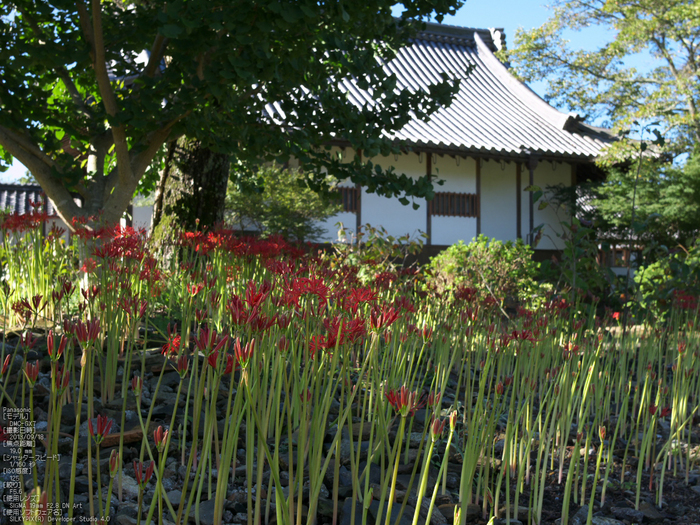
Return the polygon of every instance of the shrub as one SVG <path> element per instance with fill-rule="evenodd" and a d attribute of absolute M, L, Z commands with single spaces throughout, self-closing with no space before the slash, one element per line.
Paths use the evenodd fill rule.
<path fill-rule="evenodd" d="M 673 303 L 678 301 L 680 295 L 697 297 L 700 293 L 700 240 L 696 240 L 688 249 L 682 248 L 672 253 L 668 253 L 647 266 L 638 268 L 634 279 L 645 306 L 659 314 L 671 307 Z"/>
<path fill-rule="evenodd" d="M 474 288 L 480 297 L 492 296 L 502 304 L 507 300 L 526 300 L 538 289 L 535 279 L 540 265 L 532 260 L 533 249 L 521 240 L 506 243 L 481 235 L 467 245 L 461 241 L 432 258 L 429 267 L 431 271 L 433 282 L 440 291 L 462 288 Z"/>
<path fill-rule="evenodd" d="M 233 185 L 229 184 L 226 197 L 225 222 L 244 230 L 260 232 L 263 237 L 278 234 L 288 240 L 299 241 L 315 241 L 326 232 L 318 225 L 318 221 L 331 217 L 339 211 L 340 206 L 328 198 L 318 194 L 305 185 L 303 174 L 297 170 L 289 170 L 276 166 L 262 168 L 258 173 L 260 187 L 258 192 L 253 191 L 247 192 L 241 191 Z"/>

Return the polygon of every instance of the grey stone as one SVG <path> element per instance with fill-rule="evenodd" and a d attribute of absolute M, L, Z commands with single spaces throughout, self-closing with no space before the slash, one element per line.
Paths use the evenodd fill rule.
<path fill-rule="evenodd" d="M 180 490 L 172 490 L 166 493 L 166 497 L 169 501 L 173 508 L 178 508 L 179 506 L 182 493 Z"/>
<path fill-rule="evenodd" d="M 137 499 L 139 492 L 139 486 L 136 480 L 132 477 L 123 473 L 122 476 L 121 483 L 123 499 Z M 118 493 L 117 486 L 114 491 Z"/>
<path fill-rule="evenodd" d="M 631 508 L 611 507 L 611 512 L 616 519 L 627 520 L 631 522 L 638 523 L 642 521 L 644 517 L 644 515 L 641 511 Z"/>
<path fill-rule="evenodd" d="M 363 507 L 361 503 L 357 501 L 355 503 L 355 518 L 352 522 L 352 498 L 348 497 L 344 501 L 339 513 L 339 525 L 362 525 L 362 515 Z"/>
<path fill-rule="evenodd" d="M 216 499 L 213 499 L 202 502 L 200 502 L 199 507 L 199 523 L 202 525 L 214 525 L 214 515 Z M 193 505 L 189 512 L 190 519 L 195 519 L 195 511 L 196 505 Z"/>
<path fill-rule="evenodd" d="M 126 515 L 118 513 L 115 517 L 115 521 L 116 521 L 118 525 L 136 525 L 137 521 L 136 519 Z"/>
<path fill-rule="evenodd" d="M 390 525 L 412 525 L 412 519 L 415 509 L 407 505 L 399 522 L 397 519 L 401 508 L 401 503 L 397 502 L 393 506 L 390 521 Z M 377 521 L 377 516 L 379 515 L 380 505 L 378 500 L 373 500 L 370 505 L 369 512 L 372 516 L 375 522 Z M 381 523 L 385 523 L 388 507 L 388 505 L 385 501 L 381 515 Z"/>
<path fill-rule="evenodd" d="M 639 505 L 639 509 L 643 514 L 646 521 L 653 522 L 660 522 L 664 521 L 664 515 L 660 512 L 651 504 L 645 501 L 641 501 Z"/>

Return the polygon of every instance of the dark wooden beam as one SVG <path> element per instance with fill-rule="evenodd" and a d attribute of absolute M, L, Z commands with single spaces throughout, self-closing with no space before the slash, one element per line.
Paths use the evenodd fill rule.
<path fill-rule="evenodd" d="M 432 243 L 431 236 L 432 238 L 432 225 L 430 209 L 426 202 L 426 227 L 427 241 L 426 243 L 429 247 Z M 426 153 L 427 160 L 426 161 L 426 174 L 430 180 L 432 177 L 432 153 Z"/>
<path fill-rule="evenodd" d="M 481 234 L 481 159 L 475 159 L 476 165 L 476 232 L 477 236 Z"/>
<path fill-rule="evenodd" d="M 516 165 L 516 213 L 517 217 L 516 222 L 516 234 L 517 238 L 522 239 L 522 222 L 521 218 L 522 212 L 522 194 L 521 167 L 521 163 L 518 162 Z"/>

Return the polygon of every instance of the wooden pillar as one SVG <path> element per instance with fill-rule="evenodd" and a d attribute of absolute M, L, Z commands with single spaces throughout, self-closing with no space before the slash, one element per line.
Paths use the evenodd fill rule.
<path fill-rule="evenodd" d="M 529 194 L 529 221 L 528 244 L 533 245 L 534 241 L 534 193 L 532 190 L 532 186 L 534 186 L 534 171 L 538 165 L 539 159 L 535 156 L 530 156 L 527 163 L 529 174 L 529 185 L 530 189 Z"/>
<path fill-rule="evenodd" d="M 356 184 L 356 231 L 356 236 L 359 234 L 362 223 L 362 188 L 360 184 Z M 360 149 L 357 153 L 361 162 L 362 159 L 362 150 Z"/>
<path fill-rule="evenodd" d="M 481 233 L 481 158 L 475 159 L 476 165 L 476 231 L 478 237 Z"/>
<path fill-rule="evenodd" d="M 430 207 L 426 200 L 426 230 L 427 238 L 426 245 L 432 245 L 432 223 L 431 218 Z M 432 153 L 426 153 L 426 175 L 430 180 L 432 176 Z"/>
<path fill-rule="evenodd" d="M 517 215 L 516 224 L 516 235 L 518 239 L 522 239 L 522 226 L 521 222 L 522 208 L 522 192 L 521 169 L 521 163 L 517 162 L 516 165 L 516 217 Z"/>

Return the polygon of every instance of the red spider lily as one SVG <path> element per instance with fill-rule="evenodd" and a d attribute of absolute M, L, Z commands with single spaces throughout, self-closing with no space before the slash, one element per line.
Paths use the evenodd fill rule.
<path fill-rule="evenodd" d="M 226 356 L 226 363 L 224 371 L 224 375 L 227 375 L 233 373 L 233 372 L 236 367 L 236 363 L 232 355 L 230 354 L 225 354 Z"/>
<path fill-rule="evenodd" d="M 660 413 L 660 418 L 664 418 L 671 414 L 671 408 L 672 407 L 668 406 L 663 408 L 662 409 Z"/>
<path fill-rule="evenodd" d="M 415 307 L 407 297 L 402 296 L 395 299 L 393 305 L 397 310 L 402 310 L 406 312 L 411 312 L 411 313 L 415 312 Z"/>
<path fill-rule="evenodd" d="M 30 492 L 25 498 L 24 503 L 24 507 L 22 515 L 22 520 L 25 525 L 38 525 L 47 523 L 48 517 L 48 492 L 42 492 L 41 488 L 37 487 Z"/>
<path fill-rule="evenodd" d="M 105 438 L 103 437 L 109 434 L 113 425 L 114 421 L 106 416 L 98 415 L 96 419 L 96 430 L 94 429 L 92 418 L 88 418 L 88 426 L 89 432 L 95 441 L 98 446 L 103 440 Z"/>
<path fill-rule="evenodd" d="M 144 490 L 152 475 L 154 470 L 155 461 L 150 461 L 144 472 L 144 465 L 142 462 L 138 462 L 134 459 L 133 464 L 135 473 L 135 477 L 138 484 L 141 490 Z"/>
<path fill-rule="evenodd" d="M 187 290 L 191 297 L 194 297 L 200 293 L 204 288 L 204 284 L 200 283 L 196 285 L 193 285 L 189 283 L 187 285 Z"/>
<path fill-rule="evenodd" d="M 391 325 L 398 319 L 399 315 L 398 311 L 392 307 L 383 306 L 381 310 L 377 307 L 373 308 L 370 314 L 370 328 L 374 331 L 378 331 Z"/>
<path fill-rule="evenodd" d="M 55 383 L 59 396 L 67 389 L 69 382 L 70 375 L 70 371 L 64 366 L 57 367 L 56 366 L 53 371 L 55 380 Z"/>
<path fill-rule="evenodd" d="M 125 297 L 120 298 L 119 303 L 120 308 L 130 317 L 142 318 L 145 314 L 148 306 L 148 301 L 144 299 L 138 300 L 138 298 L 134 296 Z"/>
<path fill-rule="evenodd" d="M 38 376 L 40 368 L 39 366 L 39 362 L 38 360 L 33 363 L 26 363 L 25 370 L 24 372 L 29 384 L 30 388 L 32 388 L 35 386 Z"/>
<path fill-rule="evenodd" d="M 48 354 L 52 361 L 56 362 L 61 356 L 65 350 L 68 340 L 64 335 L 62 336 L 57 349 L 55 346 L 55 335 L 52 329 L 47 336 L 47 348 Z"/>
<path fill-rule="evenodd" d="M 340 345 L 347 342 L 352 343 L 356 342 L 366 335 L 365 321 L 361 318 L 354 318 L 350 320 L 344 320 L 337 316 L 331 320 L 325 319 L 324 323 L 329 335 L 329 339 L 333 341 L 332 347 L 335 347 L 335 341 L 340 337 Z"/>
<path fill-rule="evenodd" d="M 241 343 L 239 338 L 236 338 L 234 345 L 234 351 L 236 358 L 237 362 L 241 369 L 245 369 L 246 368 L 253 353 L 255 345 L 255 338 L 245 344 L 242 348 Z"/>
<path fill-rule="evenodd" d="M 606 428 L 604 425 L 600 425 L 599 428 L 599 437 L 601 441 L 601 442 L 605 440 L 606 434 Z"/>
<path fill-rule="evenodd" d="M 345 298 L 345 304 L 344 308 L 347 310 L 351 310 L 355 311 L 361 303 L 375 303 L 378 297 L 378 292 L 369 288 L 353 288 Z"/>
<path fill-rule="evenodd" d="M 654 416 L 656 414 L 657 410 L 657 405 L 650 405 L 648 409 L 650 414 L 650 415 Z"/>
<path fill-rule="evenodd" d="M 4 375 L 7 371 L 9 367 L 11 360 L 11 354 L 8 354 L 5 358 L 3 363 L 1 375 Z"/>
<path fill-rule="evenodd" d="M 424 406 L 424 401 L 421 401 L 418 397 L 418 393 L 409 391 L 404 384 L 399 390 L 392 389 L 385 393 L 385 396 L 388 402 L 401 417 L 411 416 L 415 415 L 415 411 Z"/>
<path fill-rule="evenodd" d="M 209 316 L 209 312 L 208 308 L 201 309 L 197 308 L 196 310 L 195 308 L 195 320 L 199 323 L 203 323 Z"/>
<path fill-rule="evenodd" d="M 169 430 L 164 430 L 161 424 L 154 432 L 154 440 L 157 449 L 159 453 L 162 453 L 166 446 L 169 433 Z"/>
<path fill-rule="evenodd" d="M 302 403 L 307 403 L 311 401 L 312 399 L 312 393 L 311 391 L 308 387 L 305 392 L 301 392 L 300 395 L 300 399 Z"/>
<path fill-rule="evenodd" d="M 181 355 L 183 356 L 178 357 L 176 367 L 178 373 L 183 380 L 186 375 L 189 367 L 189 362 L 187 356 Z"/>
<path fill-rule="evenodd" d="M 495 390 L 497 395 L 499 395 L 499 396 L 504 394 L 505 389 L 504 385 L 502 381 L 499 381 L 497 385 Z"/>
<path fill-rule="evenodd" d="M 131 386 L 134 393 L 135 399 L 136 397 L 137 402 L 140 402 L 141 396 L 143 389 L 143 379 L 139 376 L 134 376 L 131 381 Z"/>
<path fill-rule="evenodd" d="M 246 290 L 246 295 L 245 300 L 249 308 L 253 309 L 259 307 L 269 296 L 274 286 L 269 281 L 265 280 L 260 284 L 259 289 L 255 282 L 251 280 L 248 283 Z"/>
<path fill-rule="evenodd" d="M 171 325 L 167 325 L 168 341 L 163 345 L 161 353 L 164 355 L 178 355 L 180 351 L 181 340 L 181 336 L 177 332 L 177 325 L 176 323 L 171 330 Z"/>
<path fill-rule="evenodd" d="M 86 258 L 81 268 L 80 267 L 80 271 L 87 274 L 92 273 L 94 272 L 97 267 L 97 262 L 92 258 Z"/>
<path fill-rule="evenodd" d="M 233 325 L 237 326 L 241 326 L 247 323 L 249 316 L 244 304 L 240 297 L 234 294 L 226 303 L 226 309 L 229 313 Z"/>
<path fill-rule="evenodd" d="M 100 322 L 98 317 L 85 323 L 79 320 L 74 326 L 74 333 L 81 345 L 91 345 L 98 339 L 100 332 Z"/>
<path fill-rule="evenodd" d="M 432 423 L 430 429 L 432 441 L 437 441 L 441 437 L 448 419 L 439 420 L 438 418 L 433 417 Z"/>
<path fill-rule="evenodd" d="M 291 283 L 287 285 L 287 288 L 284 292 L 286 304 L 299 307 L 299 300 L 302 295 L 317 295 L 320 304 L 326 304 L 329 296 L 329 289 L 322 279 L 313 277 L 309 278 L 301 278 L 293 279 Z"/>
<path fill-rule="evenodd" d="M 285 338 L 287 337 L 282 335 L 278 341 L 278 350 L 283 353 L 288 351 L 290 347 L 290 343 L 289 339 Z"/>
<path fill-rule="evenodd" d="M 119 454 L 116 449 L 112 449 L 109 460 L 109 466 L 110 476 L 112 479 L 116 476 L 118 472 L 119 462 Z"/>
<path fill-rule="evenodd" d="M 310 359 L 315 359 L 316 352 L 319 350 L 329 350 L 334 349 L 337 345 L 338 342 L 334 335 L 329 334 L 328 336 L 316 335 L 312 336 L 309 345 Z"/>
<path fill-rule="evenodd" d="M 218 353 L 218 351 L 222 349 L 229 340 L 229 336 L 225 335 L 221 337 L 217 337 L 217 333 L 216 330 L 209 330 L 209 328 L 202 328 L 198 337 L 195 341 L 197 348 L 206 355 L 213 351 Z"/>
<path fill-rule="evenodd" d="M 398 279 L 397 273 L 386 271 L 385 272 L 381 272 L 375 275 L 374 282 L 377 287 L 381 289 L 386 290 L 390 287 L 392 283 Z"/>
<path fill-rule="evenodd" d="M 450 428 L 452 432 L 456 429 L 456 425 L 458 416 L 458 411 L 454 410 L 450 413 L 449 418 Z"/>
<path fill-rule="evenodd" d="M 216 349 L 215 351 L 211 352 L 207 358 L 208 364 L 215 370 L 216 370 L 219 353 Z"/>
<path fill-rule="evenodd" d="M 28 350 L 33 348 L 37 345 L 38 340 L 31 331 L 27 331 L 22 339 L 21 337 L 19 343 L 23 348 Z"/>
<path fill-rule="evenodd" d="M 281 329 L 284 330 L 289 327 L 289 326 L 291 322 L 292 316 L 288 314 L 277 314 L 276 319 L 277 326 Z"/>
<path fill-rule="evenodd" d="M 42 295 L 36 295 L 34 296 L 33 296 L 31 301 L 32 309 L 35 314 L 37 314 L 43 310 L 47 305 L 48 301 L 44 302 L 43 306 L 41 304 L 43 297 Z"/>
<path fill-rule="evenodd" d="M 439 408 L 440 406 L 441 393 L 432 391 L 430 391 L 427 398 L 427 407 L 430 408 Z"/>

